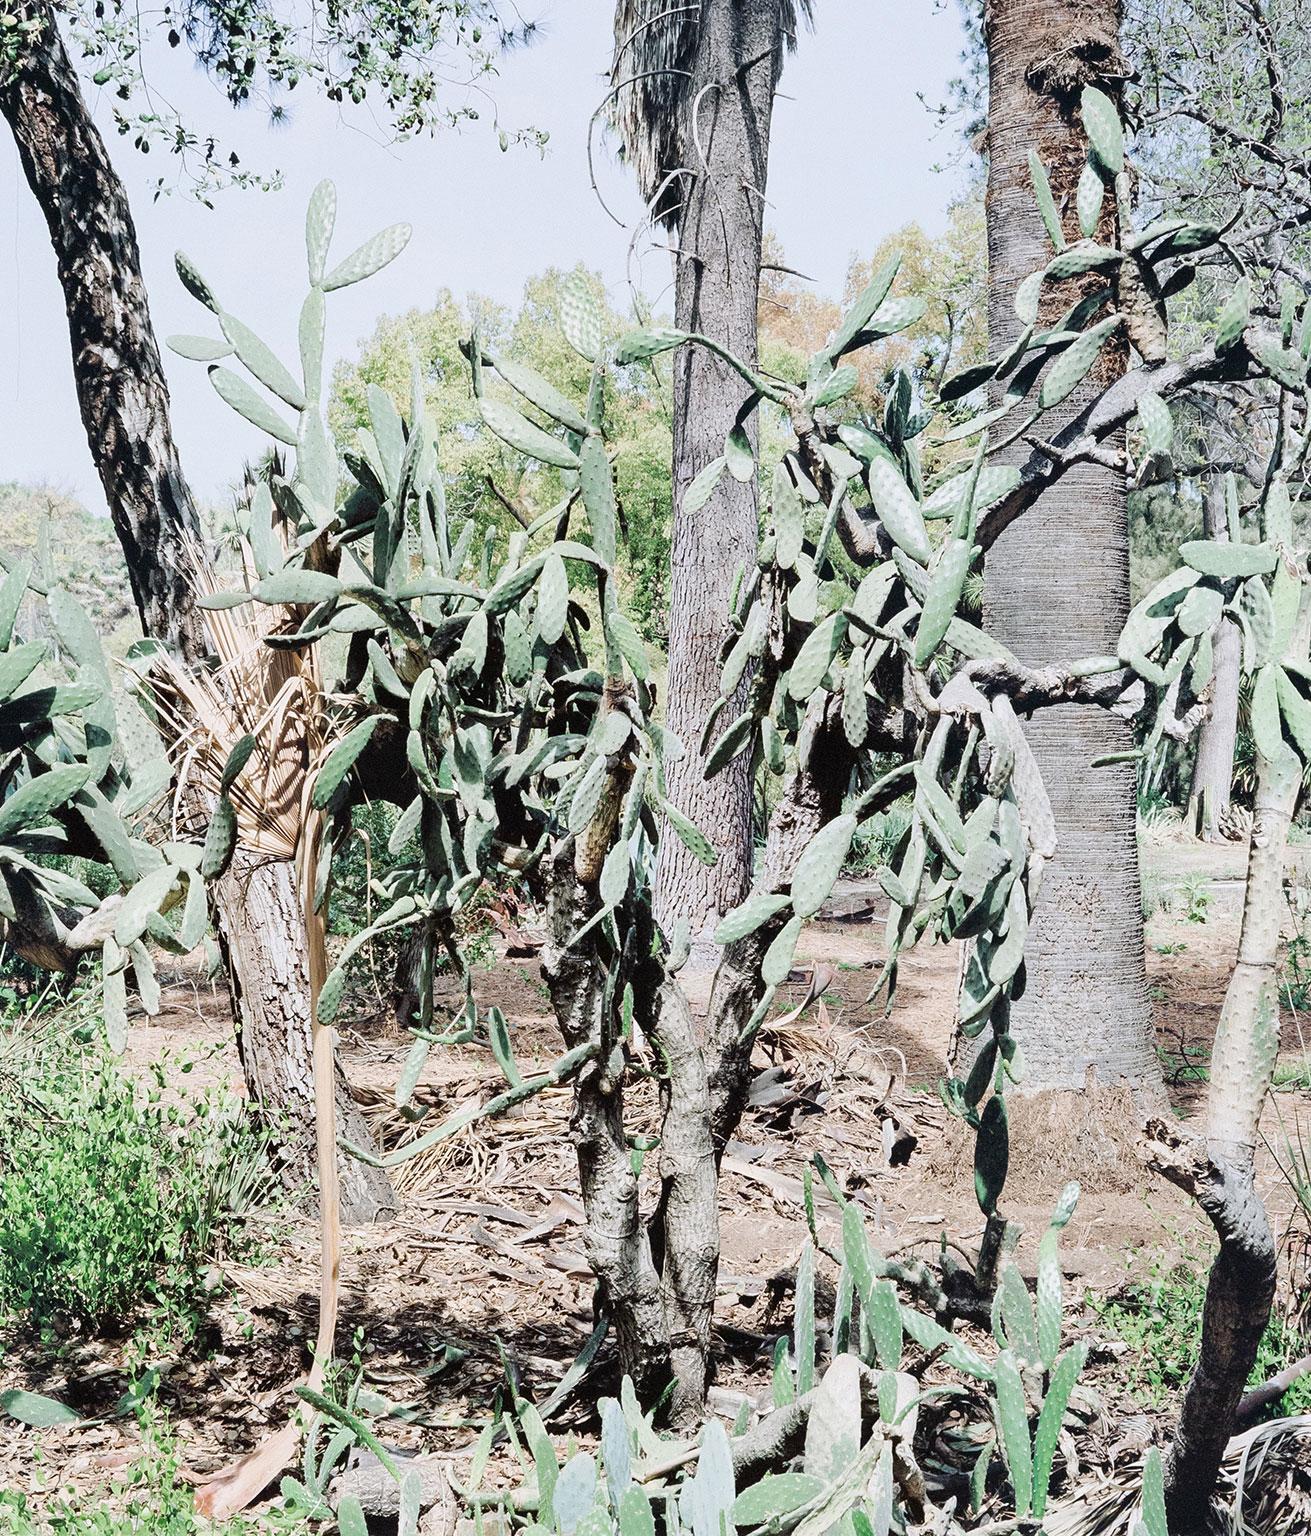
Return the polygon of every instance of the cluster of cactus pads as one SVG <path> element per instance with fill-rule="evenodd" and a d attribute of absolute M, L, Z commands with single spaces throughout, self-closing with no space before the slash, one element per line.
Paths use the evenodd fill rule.
<path fill-rule="evenodd" d="M 343 498 L 323 416 L 321 384 L 324 293 L 373 269 L 404 246 L 404 231 L 387 232 L 324 277 L 333 219 L 333 188 L 325 182 L 313 195 L 308 222 L 311 288 L 300 323 L 303 384 L 223 308 L 189 262 L 178 260 L 186 286 L 218 316 L 225 341 L 173 338 L 174 350 L 210 361 L 212 379 L 222 398 L 295 452 L 252 498 L 244 532 L 255 577 L 249 587 L 204 599 L 209 607 L 255 602 L 289 607 L 296 620 L 270 642 L 295 648 L 341 635 L 345 673 L 326 701 L 325 738 L 336 743 L 316 768 L 311 800 L 326 820 L 314 899 L 326 898 L 335 853 L 349 833 L 362 755 L 381 761 L 387 789 L 413 784 L 390 841 L 393 854 L 418 849 L 378 881 L 379 916 L 349 944 L 320 991 L 319 1020 L 336 1019 L 352 953 L 382 932 L 417 929 L 421 952 L 415 1044 L 396 1097 L 405 1105 L 431 1042 L 481 1035 L 473 1001 L 446 1029 L 434 1027 L 431 977 L 443 957 L 463 972 L 456 921 L 484 882 L 533 877 L 555 838 L 572 836 L 575 878 L 597 897 L 582 929 L 608 944 L 608 1008 L 617 1038 L 630 1025 L 634 1001 L 627 973 L 650 954 L 636 953 L 631 913 L 648 905 L 657 826 L 664 816 L 707 862 L 716 857 L 707 838 L 665 802 L 663 763 L 676 746 L 652 715 L 647 656 L 636 630 L 619 606 L 615 576 L 619 521 L 612 469 L 601 431 L 608 360 L 600 350 L 600 314 L 584 286 L 570 287 L 564 325 L 572 345 L 595 363 L 590 397 L 577 405 L 525 366 L 483 352 L 475 335 L 468 348 L 472 385 L 488 427 L 518 451 L 571 473 L 563 502 L 507 538 L 448 518 L 437 442 L 426 416 L 417 368 L 407 420 L 382 389 L 369 390 L 370 423 L 344 451 L 351 482 Z M 493 1009 L 484 1032 L 514 1094 L 524 1088 L 503 1016 Z M 488 387 L 493 374 L 563 433 L 550 433 Z M 231 352 L 280 404 L 218 360 Z M 220 813 L 228 848 L 235 840 L 235 818 Z M 248 769 L 236 762 L 228 788 Z"/>
<path fill-rule="evenodd" d="M 89 616 L 49 571 L 15 563 L 0 586 L 0 908 L 5 939 L 17 953 L 48 969 L 69 970 L 84 951 L 100 948 L 103 960 L 105 1020 L 111 1042 L 121 1047 L 127 1030 L 127 976 L 130 969 L 145 1011 L 155 1012 L 160 995 L 150 946 L 181 954 L 201 943 L 207 931 L 207 901 L 198 845 L 143 835 L 143 821 L 170 791 L 171 769 L 148 714 L 149 704 L 134 688 L 154 649 L 149 641 L 132 646 L 116 682 Z"/>
<path fill-rule="evenodd" d="M 406 243 L 399 225 L 327 270 L 335 197 L 326 182 L 313 196 L 307 226 L 311 288 L 301 316 L 299 377 L 223 307 L 189 261 L 178 261 L 184 283 L 219 318 L 222 340 L 175 339 L 175 349 L 208 362 L 219 395 L 294 453 L 252 500 L 247 531 L 255 581 L 212 602 L 286 604 L 296 619 L 275 643 L 297 647 L 341 635 L 348 661 L 333 698 L 335 748 L 318 770 L 313 799 L 329 818 L 316 894 L 323 900 L 334 851 L 348 831 L 360 756 L 390 760 L 415 786 L 392 842 L 420 853 L 385 877 L 380 917 L 352 946 L 402 926 L 422 934 L 421 1012 L 397 1101 L 404 1104 L 433 1041 L 487 1038 L 514 1098 L 527 1091 L 499 1014 L 480 1025 L 472 1002 L 443 1029 L 433 1023 L 430 978 L 441 955 L 461 969 L 455 919 L 482 883 L 533 872 L 560 838 L 572 837 L 575 877 L 593 896 L 574 940 L 592 933 L 606 963 L 606 1053 L 633 1034 L 635 965 L 648 957 L 647 914 L 656 840 L 666 826 L 709 862 L 713 845 L 665 799 L 663 765 L 681 747 L 653 717 L 646 652 L 620 605 L 616 576 L 619 512 L 603 431 L 607 371 L 685 345 L 713 344 L 670 328 L 639 329 L 606 349 L 598 310 L 582 284 L 567 288 L 563 328 L 594 371 L 587 400 L 574 402 L 529 367 L 468 343 L 471 384 L 487 428 L 528 459 L 564 472 L 564 500 L 509 536 L 447 518 L 439 456 L 417 371 L 407 420 L 380 388 L 369 391 L 370 424 L 343 453 L 350 479 L 343 496 L 322 409 L 324 294 L 377 270 Z M 898 793 L 913 796 L 913 815 L 896 859 L 878 875 L 891 901 L 886 978 L 891 992 L 900 951 L 924 937 L 971 941 L 960 1001 L 963 1033 L 982 1038 L 967 1075 L 944 1086 L 948 1104 L 978 1130 L 977 1183 L 982 1209 L 994 1212 L 1008 1162 L 1004 1089 L 1024 1068 L 1007 1025 L 1042 869 L 1057 849 L 1052 811 L 1011 699 L 1025 694 L 1026 669 L 958 611 L 989 512 L 1025 491 L 1024 471 L 994 456 L 1084 381 L 1121 325 L 1149 364 L 1161 355 L 1164 296 L 1192 281 L 1191 254 L 1224 244 L 1222 230 L 1171 217 L 1132 231 L 1122 130 L 1110 100 L 1090 87 L 1083 102 L 1091 150 L 1077 200 L 1083 239 L 1066 242 L 1040 162 L 1033 160 L 1035 191 L 1057 252 L 1016 294 L 1023 332 L 1007 354 L 946 383 L 941 398 L 962 400 L 1006 380 L 1000 403 L 949 426 L 938 442 L 980 439 L 972 461 L 926 482 L 920 446 L 940 413 L 903 370 L 891 378 L 878 420 L 850 406 L 858 376 L 847 355 L 914 322 L 923 303 L 894 296 L 895 259 L 878 272 L 796 386 L 729 359 L 753 390 L 721 456 L 703 470 L 688 495 L 704 505 L 722 475 L 758 475 L 747 420 L 764 400 L 788 413 L 797 441 L 773 472 L 758 557 L 739 575 L 722 663 L 722 696 L 700 743 L 710 773 L 746 752 L 767 772 L 805 774 L 816 722 L 838 722 L 851 786 L 846 805 L 799 854 L 785 882 L 757 890 L 719 926 L 723 944 L 765 934 L 755 1030 L 789 971 L 801 925 L 828 897 L 858 827 Z M 1186 713 L 1209 683 L 1210 634 L 1222 610 L 1238 618 L 1257 685 L 1254 718 L 1261 750 L 1311 749 L 1306 662 L 1291 653 L 1302 578 L 1285 480 L 1276 473 L 1262 491 L 1263 543 L 1245 542 L 1235 500 L 1231 542 L 1186 544 L 1182 566 L 1133 611 L 1116 657 L 1093 657 L 1068 668 L 1066 698 L 1085 680 L 1120 673 L 1132 702 L 1136 676 L 1159 696 L 1155 734 Z M 1285 390 L 1305 390 L 1311 323 L 1287 303 L 1280 336 L 1251 322 L 1247 283 L 1239 282 L 1222 315 L 1217 348 Z M 1144 388 L 1137 399 L 1143 470 L 1167 475 L 1174 431 L 1166 400 Z M 1056 320 L 1041 320 L 1050 287 L 1092 273 L 1106 276 Z M 1107 189 L 1118 202 L 1119 246 L 1095 241 Z M 320 1019 L 333 1019 L 345 984 L 344 960 L 322 988 Z M 290 557 L 271 531 L 275 514 L 292 530 Z"/>
<path fill-rule="evenodd" d="M 336 197 L 327 182 L 314 192 L 306 225 L 309 278 L 295 370 L 226 309 L 192 263 L 179 256 L 181 280 L 216 319 L 220 337 L 174 337 L 173 349 L 207 365 L 219 396 L 289 452 L 272 460 L 243 513 L 250 579 L 207 605 L 270 604 L 286 613 L 267 643 L 298 650 L 328 640 L 345 659 L 339 682 L 318 699 L 325 750 L 306 793 L 325 821 L 313 896 L 321 907 L 365 785 L 406 786 L 375 922 L 354 939 L 319 991 L 319 1021 L 330 1024 L 342 1002 L 350 953 L 383 931 L 415 930 L 422 953 L 413 1045 L 396 1092 L 406 1106 L 433 1043 L 485 1040 L 507 1082 L 498 1098 L 410 1141 L 403 1156 L 596 1060 L 609 1079 L 621 1074 L 678 959 L 679 937 L 656 934 L 650 900 L 658 839 L 669 829 L 709 864 L 714 845 L 666 799 L 664 765 L 684 749 L 655 718 L 647 653 L 622 608 L 617 568 L 621 521 L 604 429 L 608 371 L 708 340 L 663 327 L 638 330 L 607 347 L 598 310 L 582 283 L 566 288 L 564 333 L 593 369 L 585 401 L 470 337 L 469 376 L 485 427 L 527 459 L 562 472 L 563 500 L 511 533 L 448 517 L 439 452 L 416 369 L 407 415 L 378 387 L 368 393 L 369 423 L 339 457 L 323 415 L 325 296 L 381 269 L 409 239 L 396 225 L 329 267 Z M 751 386 L 739 423 L 688 493 L 706 506 L 722 476 L 757 477 L 749 416 L 765 402 L 787 414 L 797 441 L 771 475 L 758 555 L 739 574 L 722 661 L 722 696 L 700 743 L 710 773 L 748 752 L 761 771 L 804 783 L 817 740 L 846 776 L 844 806 L 719 925 L 723 945 L 757 944 L 761 957 L 746 1049 L 789 973 L 802 925 L 828 898 L 861 823 L 904 794 L 914 809 L 900 849 L 878 876 L 891 901 L 885 981 L 892 995 L 900 953 L 923 938 L 969 941 L 960 1026 L 980 1042 L 965 1075 L 944 1085 L 948 1105 L 977 1129 L 976 1182 L 981 1209 L 995 1215 L 1007 1167 L 1006 1089 L 1024 1070 L 1008 1021 L 1043 866 L 1057 852 L 1052 811 L 1018 718 L 1048 687 L 959 611 L 993 514 L 1056 472 L 1040 452 L 1022 470 L 995 457 L 1083 384 L 1121 327 L 1149 366 L 1165 356 L 1165 297 L 1191 282 L 1190 254 L 1224 246 L 1222 230 L 1172 218 L 1132 231 L 1122 129 L 1109 99 L 1092 89 L 1083 100 L 1091 153 L 1076 198 L 1082 239 L 1067 243 L 1040 163 L 1034 187 L 1057 252 L 1016 294 L 1022 334 L 1006 354 L 949 381 L 932 402 L 905 370 L 892 375 L 878 416 L 856 410 L 853 351 L 915 323 L 923 304 L 895 296 L 896 261 L 877 274 L 795 386 L 724 355 Z M 816 1383 L 813 1249 L 803 1261 L 795 1350 L 776 1369 L 777 1395 L 828 1394 L 800 1468 L 738 1492 L 725 1429 L 708 1428 L 695 1471 L 666 1500 L 665 1523 L 707 1536 L 729 1526 L 826 1530 L 847 1516 L 857 1536 L 891 1529 L 893 1504 L 924 1497 L 910 1446 L 919 1385 L 901 1369 L 906 1338 L 989 1390 L 996 1429 L 975 1451 L 976 1501 L 999 1452 L 1020 1518 L 1043 1518 L 1057 1440 L 1083 1356 L 1061 1343 L 1056 1234 L 1074 1205 L 1065 1197 L 1041 1248 L 1037 1306 L 1008 1260 L 996 1291 L 993 1361 L 903 1301 L 848 1204 L 829 1369 Z M 121 1021 L 127 965 L 148 1004 L 155 989 L 147 942 L 187 948 L 204 933 L 203 881 L 227 867 L 239 832 L 231 791 L 252 769 L 249 741 L 233 751 L 205 846 L 146 843 L 131 824 L 169 783 L 158 752 L 127 766 L 105 663 L 84 618 L 56 589 L 48 600 L 61 651 L 80 668 L 76 685 L 49 672 L 44 643 L 14 640 L 26 574 L 11 572 L 0 597 L 0 742 L 6 798 L 0 808 L 0 916 L 38 938 L 103 945 L 109 1012 Z M 1311 761 L 1311 670 L 1298 617 L 1305 554 L 1295 543 L 1287 476 L 1306 444 L 1288 442 L 1260 494 L 1261 542 L 1248 540 L 1233 486 L 1230 541 L 1184 545 L 1181 566 L 1133 611 L 1115 657 L 1088 658 L 1062 673 L 1060 699 L 1097 679 L 1102 700 L 1157 697 L 1156 734 L 1187 716 L 1209 683 L 1211 631 L 1226 611 L 1242 626 L 1259 753 Z M 504 1016 L 468 1000 L 453 1020 L 434 1020 L 432 974 L 443 960 L 468 979 L 456 924 L 483 883 L 557 875 L 564 857 L 574 883 L 572 948 L 595 967 L 601 1023 L 545 1074 L 523 1076 Z M 605 1406 L 604 1474 L 584 1455 L 563 1466 L 528 1409 L 520 1418 L 535 1467 L 536 1525 L 564 1536 L 654 1530 L 648 1479 L 634 1481 L 636 1459 L 666 1454 L 634 1405 Z M 1251 321 L 1248 284 L 1238 282 L 1221 318 L 1217 349 L 1244 376 L 1305 393 L 1311 315 L 1286 302 L 1279 334 Z M 1144 388 L 1136 397 L 1142 474 L 1167 477 L 1174 433 L 1167 399 Z M 90 847 L 120 887 L 112 905 L 42 857 Z M 952 400 L 938 443 L 978 441 L 972 460 L 927 477 L 921 446 Z M 877 1428 L 862 1439 L 862 1363 L 876 1374 Z M 1097 243 L 1107 190 L 1118 206 L 1119 245 Z M 1081 277 L 1074 306 L 1049 318 L 1050 288 Z M 986 385 L 996 404 L 961 414 Z"/>

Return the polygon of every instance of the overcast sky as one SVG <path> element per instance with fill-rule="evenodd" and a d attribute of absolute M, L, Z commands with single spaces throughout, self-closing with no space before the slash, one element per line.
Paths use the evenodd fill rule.
<path fill-rule="evenodd" d="M 175 171 L 159 149 L 144 158 L 113 133 L 107 103 L 96 110 L 133 205 L 157 334 L 215 329 L 174 277 L 172 254 L 179 246 L 190 255 L 227 307 L 293 360 L 295 320 L 304 291 L 303 214 L 309 191 L 325 175 L 338 183 L 339 211 L 334 250 L 339 257 L 383 224 L 408 219 L 416 230 L 410 248 L 383 275 L 329 297 L 329 355 L 351 356 L 379 314 L 427 303 L 441 286 L 515 303 L 527 277 L 550 265 L 571 266 L 580 258 L 603 272 L 615 300 L 624 303 L 630 275 L 629 246 L 638 205 L 629 177 L 602 145 L 597 173 L 606 201 L 630 227 L 622 228 L 603 210 L 589 183 L 585 151 L 588 119 L 603 97 L 613 0 L 537 0 L 520 8 L 544 22 L 536 45 L 506 58 L 491 89 L 502 122 L 549 130 L 546 157 L 527 147 L 501 153 L 490 121 L 394 147 L 370 119 L 296 92 L 288 125 L 273 129 L 257 109 L 234 114 L 182 49 L 159 60 L 153 80 L 196 127 L 219 134 L 250 166 L 284 173 L 279 192 L 225 190 L 212 211 L 179 193 L 153 200 L 155 181 Z M 850 258 L 909 220 L 936 232 L 963 182 L 963 169 L 934 170 L 958 155 L 950 129 L 938 137 L 919 96 L 939 102 L 957 68 L 962 41 L 955 8 L 926 0 L 821 0 L 817 26 L 787 65 L 774 121 L 767 214 L 791 265 L 814 278 L 818 292 L 839 293 Z M 7 135 L 0 139 L 0 479 L 50 484 L 103 511 L 104 505 L 76 408 L 63 307 L 45 227 Z M 201 499 L 217 499 L 262 440 L 214 396 L 203 367 L 166 354 L 176 430 L 186 471 Z M 632 275 L 657 302 L 669 283 L 669 257 L 650 251 Z"/>

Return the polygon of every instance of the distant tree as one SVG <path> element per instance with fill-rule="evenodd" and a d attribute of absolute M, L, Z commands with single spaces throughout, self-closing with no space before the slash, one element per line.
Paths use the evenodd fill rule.
<path fill-rule="evenodd" d="M 358 430 L 369 423 L 369 388 L 382 388 L 399 408 L 409 408 L 412 368 L 418 366 L 427 414 L 441 436 L 443 479 L 452 516 L 473 516 L 482 527 L 512 527 L 519 511 L 532 517 L 560 501 L 567 489 L 558 469 L 538 464 L 483 431 L 462 349 L 475 322 L 483 345 L 493 357 L 503 351 L 585 396 L 589 370 L 561 338 L 562 295 L 567 283 L 583 283 L 602 317 L 608 343 L 633 323 L 610 305 L 600 277 L 579 265 L 570 274 L 555 268 L 529 279 L 516 311 L 473 296 L 463 303 L 444 289 L 431 310 L 415 310 L 381 319 L 356 360 L 339 365 L 334 377 L 330 419 L 340 445 L 349 449 Z M 605 427 L 614 451 L 617 487 L 628 538 L 620 573 L 628 610 L 648 639 L 664 649 L 668 642 L 668 573 L 670 538 L 671 381 L 667 358 L 617 369 L 616 385 L 607 393 Z M 491 375 L 488 393 L 509 399 L 508 389 Z"/>

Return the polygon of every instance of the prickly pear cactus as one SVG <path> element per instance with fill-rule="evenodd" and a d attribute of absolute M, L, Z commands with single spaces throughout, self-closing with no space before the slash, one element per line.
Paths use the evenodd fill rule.
<path fill-rule="evenodd" d="M 293 621 L 269 642 L 294 650 L 340 635 L 348 658 L 322 735 L 335 743 L 315 768 L 311 798 L 327 819 L 315 894 L 323 902 L 368 761 L 385 762 L 386 789 L 405 805 L 391 843 L 395 854 L 413 841 L 419 853 L 378 882 L 379 917 L 352 941 L 320 991 L 319 1017 L 330 1023 L 341 1004 L 350 954 L 381 932 L 416 929 L 422 949 L 416 1041 L 396 1097 L 406 1103 L 432 1042 L 485 1038 L 514 1098 L 544 1084 L 521 1078 L 503 1016 L 478 1020 L 472 1000 L 445 1029 L 434 1021 L 431 976 L 442 957 L 464 971 L 455 923 L 484 881 L 546 880 L 553 851 L 568 840 L 580 914 L 568 947 L 589 945 L 605 958 L 604 1030 L 581 1054 L 608 1053 L 633 1031 L 633 970 L 650 959 L 649 890 L 660 817 L 707 863 L 715 856 L 708 839 L 664 801 L 664 762 L 681 748 L 651 716 L 653 699 L 644 644 L 618 605 L 614 572 L 620 523 L 613 472 L 601 428 L 609 358 L 599 346 L 600 317 L 585 284 L 570 289 L 564 317 L 567 339 L 594 365 L 589 396 L 576 403 L 523 363 L 484 353 L 476 334 L 467 347 L 471 381 L 485 427 L 518 451 L 563 473 L 566 494 L 558 506 L 508 535 L 448 516 L 436 440 L 416 373 L 407 419 L 379 388 L 369 391 L 369 424 L 344 451 L 344 484 L 322 414 L 323 295 L 374 271 L 401 249 L 403 232 L 380 236 L 324 275 L 335 199 L 327 182 L 313 196 L 306 230 L 311 286 L 301 319 L 299 377 L 226 311 L 190 263 L 178 258 L 183 282 L 217 316 L 224 339 L 174 338 L 175 351 L 208 361 L 215 389 L 228 404 L 293 451 L 285 471 L 273 470 L 252 501 L 247 532 L 253 567 L 247 587 L 208 599 L 217 608 L 252 602 L 282 606 Z M 230 853 L 236 830 L 220 808 L 215 867 Z M 275 516 L 290 530 L 290 542 L 272 535 Z M 249 378 L 220 361 L 233 353 Z"/>
<path fill-rule="evenodd" d="M 119 718 L 109 665 L 88 615 L 64 589 L 33 580 L 29 567 L 15 565 L 0 584 L 0 918 L 8 944 L 31 961 L 52 969 L 69 969 L 87 949 L 102 949 L 105 1017 L 111 1043 L 121 1047 L 126 1031 L 126 997 L 129 971 L 146 1012 L 155 1012 L 160 994 L 149 945 L 185 953 L 204 937 L 207 910 L 197 866 L 199 850 L 176 842 L 157 847 L 139 834 L 137 819 L 168 791 L 172 774 L 156 737 L 152 754 L 139 739 L 130 764 L 119 738 Z M 52 638 L 22 639 L 24 601 L 45 604 Z M 95 884 L 110 893 L 103 898 L 68 867 L 74 859 L 86 860 L 96 870 Z M 149 646 L 141 645 L 128 657 L 128 675 Z"/>
<path fill-rule="evenodd" d="M 837 752 L 852 785 L 842 814 L 822 828 L 794 864 L 791 880 L 758 889 L 720 924 L 721 943 L 768 939 L 757 1027 L 789 969 L 802 922 L 828 897 L 860 825 L 904 794 L 913 810 L 897 853 L 877 875 L 891 902 L 884 977 L 891 1000 L 901 953 L 922 940 L 968 940 L 960 998 L 960 1034 L 979 1043 L 943 1091 L 949 1107 L 976 1129 L 976 1188 L 981 1209 L 995 1214 L 1009 1161 L 1005 1089 L 1023 1076 L 1022 1055 L 1008 1028 L 1010 1001 L 1023 985 L 1025 938 L 1045 865 L 1057 852 L 1053 812 L 1019 720 L 1028 709 L 1079 697 L 1133 711 L 1156 701 L 1145 750 L 1197 723 L 1210 677 L 1213 627 L 1224 612 L 1242 627 L 1246 667 L 1256 674 L 1254 717 L 1260 751 L 1311 750 L 1311 667 L 1291 651 L 1306 555 L 1293 547 L 1286 476 L 1275 474 L 1262 495 L 1263 539 L 1244 541 L 1235 503 L 1232 541 L 1185 543 L 1182 568 L 1159 584 L 1129 616 L 1115 657 L 1089 657 L 1058 676 L 1033 674 L 960 612 L 967 581 L 998 531 L 1069 463 L 1104 451 L 1092 435 L 1046 447 L 1040 421 L 1090 375 L 1105 349 L 1125 333 L 1148 366 L 1164 359 L 1167 340 L 1165 299 L 1191 283 L 1195 256 L 1221 247 L 1222 230 L 1171 216 L 1134 230 L 1123 129 L 1110 98 L 1090 86 L 1082 104 L 1090 158 L 1077 196 L 1082 239 L 1066 241 L 1040 158 L 1031 157 L 1035 196 L 1056 250 L 1048 264 L 1022 283 L 1014 301 L 1025 330 L 1006 354 L 945 381 L 936 397 L 905 371 L 890 378 L 883 412 L 854 418 L 846 398 L 855 378 L 844 357 L 914 321 L 914 307 L 895 295 L 896 259 L 875 275 L 811 367 L 804 387 L 764 378 L 729 358 L 756 391 L 789 415 L 796 443 L 771 479 L 757 558 L 741 569 L 722 659 L 722 693 L 700 741 L 710 774 L 748 753 L 761 773 L 805 775 L 815 741 L 823 740 L 828 775 Z M 1278 336 L 1251 320 L 1247 283 L 1239 283 L 1218 322 L 1217 365 L 1264 375 L 1279 390 L 1304 393 L 1311 345 L 1311 310 L 1289 313 Z M 1141 477 L 1169 478 L 1174 431 L 1167 394 L 1153 389 L 1150 366 L 1117 423 L 1129 418 Z M 923 443 L 977 442 L 973 461 L 925 480 Z M 751 474 L 749 434 L 735 430 L 722 455 L 701 471 L 707 486 L 726 471 Z M 631 359 L 703 339 L 667 330 L 633 333 L 619 345 Z M 1105 247 L 1092 238 L 1105 196 L 1117 201 L 1121 244 Z M 1023 470 L 996 455 L 1023 438 L 1035 447 Z M 1005 384 L 996 407 L 970 409 L 986 385 Z M 1073 278 L 1076 296 L 1062 313 L 1062 295 Z M 748 678 L 745 708 L 733 705 Z"/>

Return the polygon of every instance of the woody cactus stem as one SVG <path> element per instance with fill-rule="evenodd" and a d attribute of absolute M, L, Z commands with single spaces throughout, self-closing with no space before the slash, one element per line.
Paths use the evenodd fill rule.
<path fill-rule="evenodd" d="M 675 1386 L 669 1414 L 675 1423 L 695 1423 L 702 1413 L 711 1355 L 711 1335 L 719 1256 L 716 1156 L 711 1133 L 711 1102 L 705 1059 L 699 1046 L 686 996 L 672 979 L 661 987 L 653 1038 L 665 1072 L 661 1084 L 662 1128 L 660 1154 L 661 1196 L 651 1224 L 651 1240 L 659 1274 Z"/>
<path fill-rule="evenodd" d="M 598 1284 L 598 1302 L 615 1328 L 621 1362 L 644 1401 L 656 1401 L 669 1383 L 671 1370 L 660 1285 L 648 1233 L 640 1215 L 638 1175 L 625 1133 L 623 1081 L 613 1058 L 619 1046 L 606 978 L 615 958 L 600 953 L 604 940 L 596 927 L 581 943 L 576 936 L 595 915 L 600 901 L 594 888 L 576 878 L 573 840 L 558 842 L 549 859 L 547 902 L 549 938 L 542 964 L 557 1021 L 570 1048 L 589 1043 L 599 1047 L 576 1079 L 572 1125 L 586 1219 L 586 1252 Z"/>
<path fill-rule="evenodd" d="M 1282 881 L 1287 836 L 1300 785 L 1301 765 L 1287 748 L 1274 760 L 1260 759 L 1246 898 L 1237 963 L 1228 987 L 1213 1054 L 1208 1104 L 1206 1153 L 1187 1180 L 1220 1239 L 1220 1248 L 1208 1281 L 1200 1356 L 1185 1393 L 1165 1475 L 1170 1529 L 1183 1535 L 1203 1527 L 1237 1408 L 1270 1314 L 1276 1283 L 1276 1250 L 1267 1214 L 1254 1186 L 1254 1146 L 1278 1046 L 1279 1014 L 1275 968 L 1283 900 Z"/>

